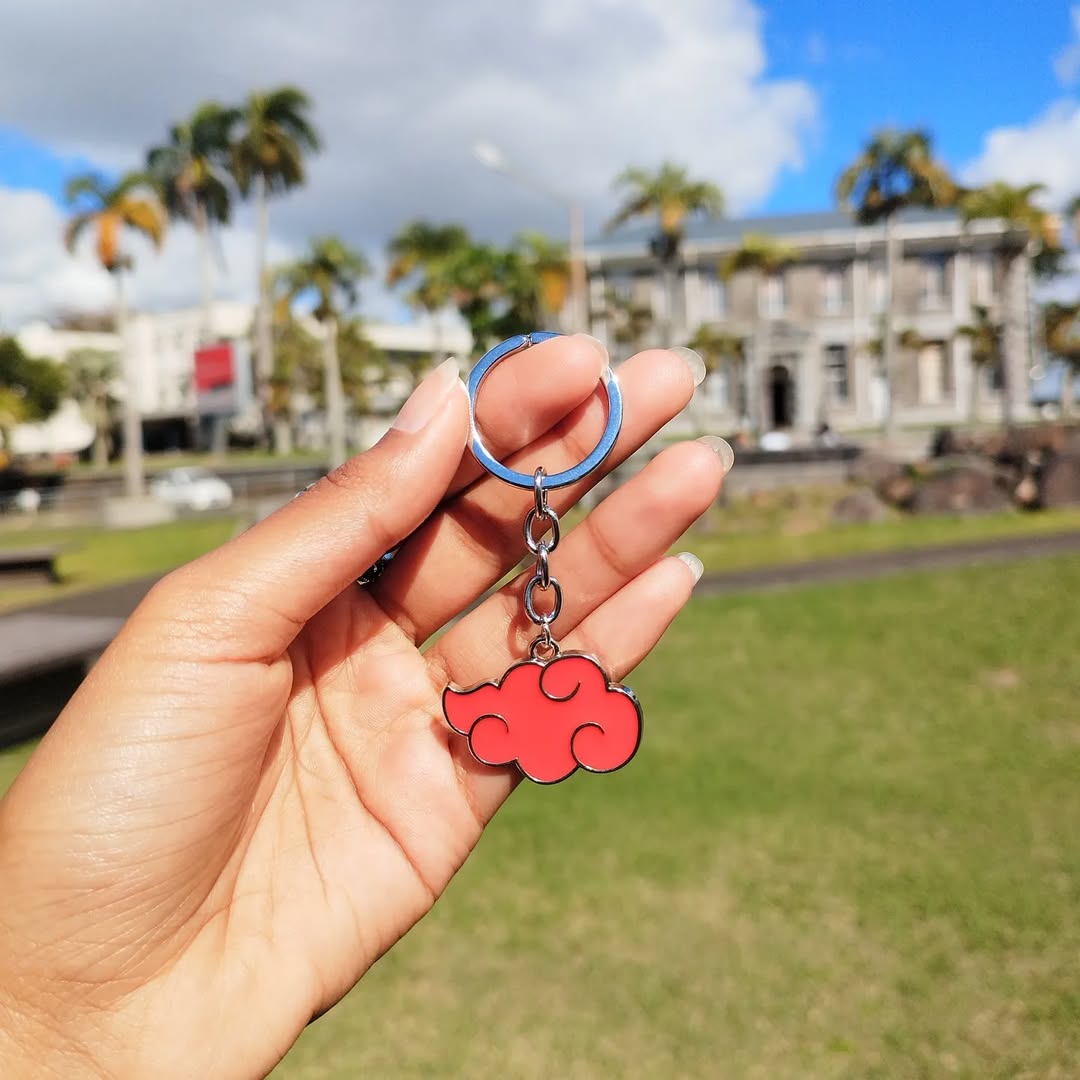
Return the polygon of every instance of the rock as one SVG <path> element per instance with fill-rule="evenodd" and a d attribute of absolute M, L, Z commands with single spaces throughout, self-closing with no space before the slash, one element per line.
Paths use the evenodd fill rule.
<path fill-rule="evenodd" d="M 849 471 L 849 478 L 853 483 L 877 486 L 905 473 L 905 465 L 872 451 L 866 451 L 852 461 Z"/>
<path fill-rule="evenodd" d="M 1042 507 L 1051 509 L 1076 506 L 1080 505 L 1080 452 L 1054 455 L 1044 464 L 1039 481 L 1039 503 Z"/>
<path fill-rule="evenodd" d="M 909 509 L 916 494 L 916 485 L 914 480 L 910 475 L 898 474 L 874 486 L 877 494 L 885 503 L 901 509 Z"/>
<path fill-rule="evenodd" d="M 917 486 L 910 507 L 917 514 L 973 514 L 999 511 L 1010 508 L 1011 504 L 1009 497 L 996 483 L 992 472 L 966 465 L 948 469 L 926 479 Z"/>
<path fill-rule="evenodd" d="M 888 517 L 888 510 L 870 488 L 862 488 L 845 496 L 835 503 L 829 516 L 833 522 L 839 524 L 849 524 L 878 522 Z"/>
<path fill-rule="evenodd" d="M 971 452 L 974 448 L 974 440 L 970 437 L 958 432 L 951 428 L 945 427 L 936 431 L 931 442 L 930 453 L 931 458 L 942 458 Z"/>

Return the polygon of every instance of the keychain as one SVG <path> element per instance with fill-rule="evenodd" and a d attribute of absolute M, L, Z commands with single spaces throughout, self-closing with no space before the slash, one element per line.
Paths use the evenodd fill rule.
<path fill-rule="evenodd" d="M 607 368 L 602 378 L 608 400 L 608 417 L 603 435 L 594 450 L 578 465 L 550 476 L 540 467 L 532 475 L 512 470 L 495 459 L 483 443 L 476 421 L 476 400 L 483 380 L 497 364 L 508 356 L 559 335 L 545 331 L 511 337 L 488 351 L 469 375 L 468 383 L 472 453 L 489 473 L 508 484 L 532 491 L 534 504 L 522 523 L 525 546 L 536 560 L 533 574 L 526 583 L 523 599 L 526 616 L 539 629 L 526 657 L 514 663 L 500 678 L 466 689 L 448 685 L 443 696 L 444 713 L 451 728 L 466 738 L 471 752 L 479 762 L 493 766 L 516 765 L 524 776 L 539 784 L 556 784 L 580 769 L 598 773 L 611 772 L 627 764 L 638 750 L 642 728 L 642 711 L 633 691 L 611 680 L 596 658 L 580 652 L 563 652 L 550 631 L 562 608 L 561 583 L 550 574 L 549 559 L 560 540 L 559 514 L 548 505 L 548 491 L 578 482 L 601 466 L 616 442 L 622 423 L 622 399 L 616 376 Z M 550 611 L 537 610 L 537 593 L 551 593 Z"/>

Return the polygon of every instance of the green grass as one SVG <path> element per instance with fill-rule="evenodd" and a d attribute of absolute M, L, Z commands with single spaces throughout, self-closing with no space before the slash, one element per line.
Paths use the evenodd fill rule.
<path fill-rule="evenodd" d="M 777 492 L 755 498 L 739 498 L 713 510 L 672 550 L 691 549 L 704 561 L 707 573 L 873 552 L 1041 534 L 1080 529 L 1080 509 L 1032 512 L 1013 511 L 972 517 L 891 515 L 887 520 L 871 524 L 839 525 L 829 522 L 829 509 L 844 490 L 813 490 L 798 492 Z"/>
<path fill-rule="evenodd" d="M 357 1077 L 786 1078 L 1068 1077 L 1080 1075 L 1080 728 L 1075 599 L 1080 593 L 1080 557 L 695 601 L 631 681 L 644 703 L 647 733 L 639 757 L 621 773 L 517 792 L 434 912 L 384 959 L 345 1001 L 311 1026 L 274 1075 L 282 1080 L 353 1080 Z M 21 750 L 0 755 L 0 789 L 21 760 Z"/>
<path fill-rule="evenodd" d="M 0 581 L 0 611 L 6 610 L 171 569 L 212 549 L 229 539 L 238 525 L 232 516 L 179 521 L 146 529 L 111 531 L 100 528 L 49 529 L 33 528 L 6 529 L 0 532 L 0 549 L 58 545 L 67 549 L 57 560 L 62 581 L 57 584 L 14 584 Z"/>

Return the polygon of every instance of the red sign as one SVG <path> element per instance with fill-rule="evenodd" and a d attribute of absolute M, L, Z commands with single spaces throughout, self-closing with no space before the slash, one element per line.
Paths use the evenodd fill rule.
<path fill-rule="evenodd" d="M 198 349 L 195 353 L 195 384 L 197 393 L 201 394 L 221 388 L 233 386 L 234 372 L 233 349 L 231 343 L 223 343 Z"/>

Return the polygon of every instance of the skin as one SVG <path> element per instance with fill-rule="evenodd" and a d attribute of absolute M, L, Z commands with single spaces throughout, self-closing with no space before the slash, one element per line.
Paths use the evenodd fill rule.
<path fill-rule="evenodd" d="M 227 545 L 163 578 L 135 612 L 35 752 L 0 807 L 0 1070 L 4 1077 L 263 1076 L 281 1059 L 309 1021 L 333 1005 L 436 901 L 516 782 L 516 772 L 478 765 L 442 717 L 441 694 L 448 681 L 464 687 L 495 676 L 525 654 L 535 630 L 521 615 L 522 576 L 459 619 L 426 650 L 423 644 L 517 565 L 523 554 L 521 523 L 533 497 L 481 472 L 467 449 L 468 406 L 461 383 L 434 387 L 439 407 L 419 431 L 392 429 L 378 444 Z M 666 449 L 563 538 L 551 566 L 564 585 L 565 605 L 554 630 L 565 648 L 591 651 L 620 680 L 647 654 L 690 595 L 695 575 L 684 562 L 663 554 L 718 494 L 724 467 L 709 447 L 689 442 Z M 606 359 L 592 339 L 568 336 L 507 359 L 486 381 L 477 416 L 493 452 L 525 472 L 542 462 L 550 473 L 580 460 L 599 438 L 606 414 L 596 383 Z M 609 468 L 632 452 L 688 404 L 694 379 L 680 356 L 660 350 L 640 354 L 619 369 L 627 416 Z M 367 591 L 352 584 L 358 573 L 404 536 L 409 538 L 387 576 Z M 553 508 L 565 510 L 599 479 L 552 493 Z"/>

